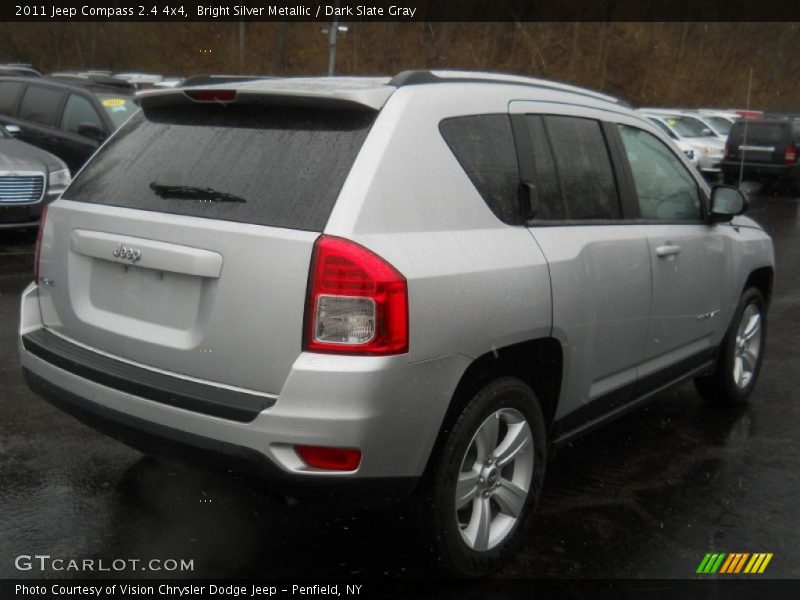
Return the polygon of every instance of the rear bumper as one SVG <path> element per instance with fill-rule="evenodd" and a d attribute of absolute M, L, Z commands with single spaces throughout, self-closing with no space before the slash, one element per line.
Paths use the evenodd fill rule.
<path fill-rule="evenodd" d="M 424 470 L 454 389 L 471 360 L 459 354 L 410 364 L 407 355 L 388 357 L 355 357 L 300 353 L 279 395 L 248 420 L 237 420 L 231 415 L 209 414 L 208 404 L 187 404 L 159 395 L 157 379 L 142 379 L 140 370 L 154 368 L 130 363 L 49 332 L 41 322 L 37 285 L 31 284 L 22 295 L 19 347 L 21 362 L 32 390 L 92 426 L 152 455 L 189 459 L 195 464 L 213 464 L 253 474 L 270 481 L 276 489 L 298 493 L 306 489 L 329 489 L 331 494 L 352 501 L 363 492 L 365 505 L 377 503 L 369 490 L 378 490 L 380 503 L 398 500 L 411 491 Z M 302 463 L 294 448 L 297 444 L 361 449 L 362 462 L 354 472 L 317 471 Z M 42 333 L 58 338 L 63 343 L 50 345 L 55 357 L 34 349 L 29 341 L 43 338 Z M 172 382 L 160 389 L 195 397 L 197 390 L 173 387 L 180 374 L 166 374 Z M 112 358 L 111 368 L 104 371 L 117 378 L 100 378 L 96 372 Z M 200 382 L 205 386 L 228 387 L 211 382 Z M 212 394 L 202 390 L 206 401 L 214 399 Z M 118 370 L 119 362 L 133 368 Z M 94 371 L 76 365 L 95 365 Z"/>
<path fill-rule="evenodd" d="M 294 477 L 278 468 L 262 454 L 250 448 L 201 436 L 135 417 L 90 401 L 51 383 L 28 369 L 23 369 L 24 379 L 32 391 L 56 407 L 90 427 L 149 455 L 221 470 L 229 470 L 269 482 L 282 492 L 312 497 L 316 500 L 371 506 L 389 505 L 401 501 L 412 493 L 419 479 L 412 477 L 382 478 L 358 478 L 324 477 L 304 478 Z"/>
<path fill-rule="evenodd" d="M 735 161 L 723 161 L 722 166 L 723 174 L 727 177 L 738 177 L 741 169 L 743 172 L 743 177 L 747 177 L 759 179 L 792 180 L 800 178 L 800 164 L 791 165 L 763 163 L 744 163 L 744 165 Z"/>

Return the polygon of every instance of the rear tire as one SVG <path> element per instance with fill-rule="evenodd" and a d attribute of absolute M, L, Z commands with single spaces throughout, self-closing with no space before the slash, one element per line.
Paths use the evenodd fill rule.
<path fill-rule="evenodd" d="M 766 305 L 760 292 L 755 288 L 748 288 L 743 294 L 738 305 L 727 333 L 720 347 L 717 363 L 713 372 L 709 375 L 695 379 L 695 387 L 702 397 L 715 404 L 728 405 L 737 405 L 745 402 L 753 391 L 761 368 L 766 340 L 767 330 Z"/>
<path fill-rule="evenodd" d="M 501 377 L 491 381 L 466 398 L 454 400 L 464 407 L 443 431 L 437 454 L 433 456 L 420 491 L 423 531 L 439 571 L 458 577 L 481 577 L 494 572 L 517 545 L 529 522 L 540 493 L 546 462 L 546 434 L 545 421 L 535 393 L 524 382 L 512 377 Z"/>

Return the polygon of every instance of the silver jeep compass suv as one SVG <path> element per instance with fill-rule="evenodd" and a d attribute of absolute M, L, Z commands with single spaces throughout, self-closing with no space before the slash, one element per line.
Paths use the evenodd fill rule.
<path fill-rule="evenodd" d="M 763 354 L 774 261 L 771 240 L 755 222 L 739 215 L 747 205 L 737 189 L 709 186 L 658 128 L 614 98 L 578 88 L 530 78 L 476 73 L 415 71 L 388 78 L 279 79 L 140 93 L 141 110 L 104 145 L 42 219 L 34 281 L 23 294 L 19 350 L 28 385 L 44 398 L 100 430 L 154 455 L 180 456 L 255 472 L 281 490 L 373 502 L 419 499 L 421 527 L 444 570 L 477 576 L 493 569 L 519 538 L 541 490 L 548 451 L 641 404 L 667 387 L 693 378 L 701 395 L 720 404 L 743 402 L 754 388 Z"/>

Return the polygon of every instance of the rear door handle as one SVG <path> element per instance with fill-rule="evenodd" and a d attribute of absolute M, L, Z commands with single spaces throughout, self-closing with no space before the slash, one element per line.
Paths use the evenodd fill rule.
<path fill-rule="evenodd" d="M 656 248 L 656 253 L 658 257 L 662 258 L 673 257 L 681 252 L 681 247 L 677 245 L 672 245 L 668 243 L 667 245 L 660 246 Z"/>

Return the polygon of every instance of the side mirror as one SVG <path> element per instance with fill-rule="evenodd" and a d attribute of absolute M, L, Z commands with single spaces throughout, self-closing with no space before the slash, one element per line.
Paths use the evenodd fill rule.
<path fill-rule="evenodd" d="M 711 208 L 709 218 L 710 223 L 726 222 L 730 221 L 734 216 L 744 213 L 749 205 L 744 195 L 737 187 L 721 185 L 713 188 L 711 195 Z"/>
<path fill-rule="evenodd" d="M 715 135 L 711 129 L 709 128 L 703 128 L 702 131 L 703 135 L 709 137 L 714 137 Z"/>
<path fill-rule="evenodd" d="M 77 133 L 82 136 L 87 137 L 96 141 L 103 141 L 106 137 L 105 132 L 100 128 L 95 125 L 87 123 L 83 123 L 78 126 Z"/>
<path fill-rule="evenodd" d="M 21 130 L 19 126 L 9 124 L 4 126 L 5 130 L 12 136 L 10 137 L 16 137 L 20 134 Z"/>

